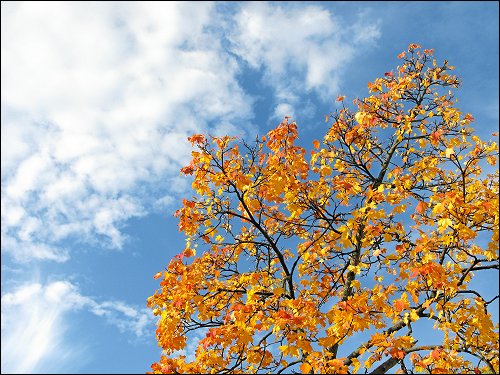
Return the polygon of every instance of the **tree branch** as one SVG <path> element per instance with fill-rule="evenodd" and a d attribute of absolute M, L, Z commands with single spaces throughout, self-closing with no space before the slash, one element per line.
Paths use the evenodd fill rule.
<path fill-rule="evenodd" d="M 368 374 L 384 374 L 398 363 L 399 359 L 394 357 L 391 357 L 377 367 L 371 372 Z"/>

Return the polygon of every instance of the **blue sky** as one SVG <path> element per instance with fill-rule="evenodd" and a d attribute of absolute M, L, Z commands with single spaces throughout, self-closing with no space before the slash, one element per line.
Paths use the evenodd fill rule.
<path fill-rule="evenodd" d="M 184 247 L 173 214 L 182 198 L 191 195 L 189 181 L 179 176 L 179 169 L 188 162 L 191 149 L 186 137 L 193 133 L 230 134 L 251 139 L 275 126 L 286 115 L 293 116 L 298 125 L 302 143 L 307 146 L 325 131 L 324 115 L 336 109 L 334 100 L 340 93 L 350 100 L 367 95 L 366 83 L 397 66 L 396 55 L 413 42 L 434 50 L 437 60 L 448 59 L 465 82 L 457 95 L 461 109 L 474 115 L 478 134 L 487 139 L 498 128 L 499 12 L 498 2 L 399 2 L 215 3 L 193 2 L 138 3 L 2 2 L 1 49 L 1 245 L 2 372 L 41 373 L 144 373 L 161 354 L 154 339 L 154 319 L 144 304 L 159 284 L 151 277 Z"/>

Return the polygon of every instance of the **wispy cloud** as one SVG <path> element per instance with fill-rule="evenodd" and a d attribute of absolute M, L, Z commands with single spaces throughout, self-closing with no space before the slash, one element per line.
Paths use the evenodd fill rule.
<path fill-rule="evenodd" d="M 293 108 L 290 104 L 286 103 L 280 103 L 275 107 L 274 116 L 276 119 L 281 120 L 286 116 L 295 117 L 294 109 Z"/>
<path fill-rule="evenodd" d="M 2 340 L 1 359 L 1 373 L 39 373 L 64 371 L 67 365 L 75 372 L 74 364 L 76 360 L 81 361 L 84 357 L 85 343 L 69 342 L 66 336 L 72 329 L 67 322 L 70 313 L 83 310 L 105 318 L 108 323 L 116 326 L 122 333 L 129 334 L 139 338 L 153 332 L 153 324 L 154 318 L 149 310 L 136 308 L 119 301 L 107 301 L 99 302 L 95 299 L 81 294 L 75 285 L 67 281 L 55 281 L 43 285 L 39 283 L 29 283 L 1 296 L 1 332 Z"/>
<path fill-rule="evenodd" d="M 379 23 L 369 19 L 367 14 L 360 13 L 356 22 L 350 25 L 321 6 L 286 6 L 276 5 L 266 2 L 251 2 L 243 5 L 241 10 L 235 17 L 236 26 L 230 38 L 233 45 L 233 50 L 253 68 L 263 68 L 265 72 L 265 81 L 274 88 L 278 101 L 284 104 L 293 104 L 300 98 L 304 91 L 313 90 L 325 99 L 330 99 L 338 92 L 341 71 L 356 55 L 358 51 L 374 43 L 380 36 Z"/>

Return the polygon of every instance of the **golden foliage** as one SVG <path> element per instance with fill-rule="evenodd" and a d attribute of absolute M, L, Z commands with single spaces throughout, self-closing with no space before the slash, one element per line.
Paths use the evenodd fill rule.
<path fill-rule="evenodd" d="M 184 200 L 177 214 L 180 230 L 187 234 L 187 247 L 171 261 L 166 270 L 155 275 L 160 281 L 160 289 L 147 300 L 158 320 L 157 339 L 165 354 L 152 367 L 153 373 L 259 373 L 297 370 L 306 373 L 337 373 L 375 371 L 383 360 L 385 373 L 398 364 L 402 371 L 430 373 L 498 373 L 498 327 L 487 308 L 494 299 L 486 300 L 472 281 L 478 276 L 498 269 L 498 172 L 487 176 L 482 168 L 497 164 L 497 143 L 481 141 L 470 127 L 473 117 L 456 109 L 451 90 L 460 84 L 446 61 L 440 66 L 432 57 L 433 52 L 412 43 L 400 56 L 401 65 L 367 85 L 372 96 L 356 101 L 355 112 L 344 107 L 325 118 L 332 121 L 322 141 L 314 140 L 310 156 L 297 144 L 298 126 L 287 118 L 251 146 L 228 137 L 191 136 L 189 140 L 197 149 L 182 173 L 193 176 L 194 198 Z M 189 333 L 198 330 L 203 333 L 192 362 L 177 352 L 186 348 Z M 442 334 L 428 334 L 423 342 L 416 327 L 429 319 Z M 366 342 L 359 342 L 359 332 L 365 331 Z M 198 245 L 204 250 L 196 256 Z M 344 95 L 336 99 L 344 104 Z"/>

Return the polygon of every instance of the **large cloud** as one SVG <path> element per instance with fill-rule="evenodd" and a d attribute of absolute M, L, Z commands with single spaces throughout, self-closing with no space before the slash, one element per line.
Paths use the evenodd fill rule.
<path fill-rule="evenodd" d="M 243 123 L 251 115 L 250 102 L 237 83 L 238 66 L 222 49 L 217 31 L 206 32 L 205 28 L 213 21 L 213 6 L 206 3 L 167 3 L 100 4 L 36 3 L 2 4 L 2 247 L 19 260 L 42 259 L 65 261 L 70 257 L 68 250 L 60 247 L 59 241 L 73 235 L 84 241 L 104 240 L 109 247 L 120 248 L 126 239 L 119 226 L 129 218 L 145 214 L 153 201 L 167 193 L 157 186 L 166 184 L 162 177 L 176 177 L 181 164 L 186 163 L 190 150 L 185 137 L 195 131 L 205 131 L 212 121 L 218 123 L 212 132 L 235 130 L 234 122 Z"/>
<path fill-rule="evenodd" d="M 377 26 L 356 24 L 347 28 L 327 10 L 317 6 L 285 7 L 268 4 L 216 5 L 209 3 L 142 3 L 2 3 L 2 249 L 19 261 L 42 260 L 67 261 L 72 254 L 66 239 L 120 249 L 127 238 L 121 227 L 130 218 L 144 215 L 169 203 L 182 185 L 177 183 L 178 168 L 188 161 L 190 149 L 185 137 L 193 132 L 242 133 L 252 117 L 252 100 L 241 87 L 238 78 L 246 62 L 256 68 L 263 68 L 265 78 L 274 89 L 276 97 L 276 115 L 292 112 L 301 91 L 314 90 L 332 94 L 338 85 L 338 72 L 354 55 L 357 48 L 375 39 L 378 34 Z"/>
<path fill-rule="evenodd" d="M 67 322 L 69 313 L 81 310 L 88 311 L 96 315 L 105 317 L 108 322 L 118 327 L 121 332 L 131 334 L 136 337 L 142 337 L 148 333 L 153 332 L 153 317 L 150 311 L 130 306 L 120 301 L 109 301 L 99 302 L 92 298 L 82 295 L 74 284 L 67 281 L 55 281 L 43 285 L 39 283 L 28 283 L 10 292 L 3 295 L 1 299 L 2 373 L 39 373 L 64 371 L 66 366 L 74 372 L 75 368 L 71 361 L 82 360 L 85 349 L 82 343 L 69 342 L 65 336 L 71 330 Z"/>

